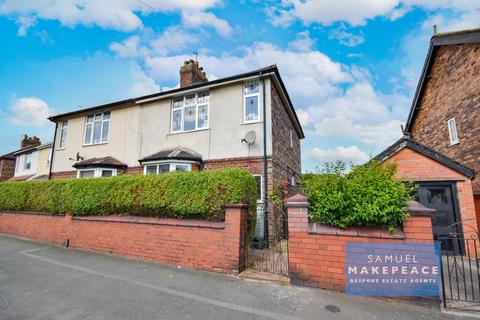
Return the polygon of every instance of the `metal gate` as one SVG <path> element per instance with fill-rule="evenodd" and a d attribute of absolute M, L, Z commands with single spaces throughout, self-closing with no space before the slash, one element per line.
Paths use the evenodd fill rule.
<path fill-rule="evenodd" d="M 464 221 L 455 223 L 448 227 L 451 231 L 442 233 L 445 235 L 437 237 L 441 247 L 442 290 L 443 302 L 444 307 L 450 309 L 456 309 L 464 311 L 476 312 L 480 312 L 480 244 L 477 230 Z"/>
<path fill-rule="evenodd" d="M 288 246 L 288 226 L 286 209 L 274 206 L 265 214 L 263 207 L 259 206 L 257 216 L 247 220 L 247 227 L 250 235 L 247 247 L 246 263 L 246 267 L 258 271 L 284 275 L 287 276 L 289 273 Z"/>

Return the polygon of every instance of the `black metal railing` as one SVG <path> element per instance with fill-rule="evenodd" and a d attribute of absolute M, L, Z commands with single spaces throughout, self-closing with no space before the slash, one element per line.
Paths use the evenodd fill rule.
<path fill-rule="evenodd" d="M 455 309 L 459 309 L 467 311 L 480 312 L 480 264 L 479 260 L 480 246 L 479 240 L 476 234 L 468 238 L 461 235 L 453 234 L 447 237 L 439 238 L 442 252 L 441 260 L 442 278 L 442 287 L 443 303 L 445 308 Z"/>

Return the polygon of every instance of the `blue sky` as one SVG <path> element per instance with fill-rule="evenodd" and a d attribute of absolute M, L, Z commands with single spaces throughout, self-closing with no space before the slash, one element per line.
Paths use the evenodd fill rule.
<path fill-rule="evenodd" d="M 440 32 L 480 27 L 480 0 L 306 0 L 261 1 L 177 0 L 0 0 L 0 132 L 0 154 L 17 149 L 22 134 L 37 135 L 45 142 L 52 140 L 53 126 L 45 118 L 50 115 L 164 90 L 178 86 L 178 70 L 183 61 L 194 57 L 193 51 L 197 51 L 199 60 L 210 80 L 277 63 L 301 120 L 307 137 L 302 144 L 303 170 L 312 170 L 322 162 L 340 159 L 361 163 L 401 137 L 400 124 L 404 123 L 435 24 Z"/>

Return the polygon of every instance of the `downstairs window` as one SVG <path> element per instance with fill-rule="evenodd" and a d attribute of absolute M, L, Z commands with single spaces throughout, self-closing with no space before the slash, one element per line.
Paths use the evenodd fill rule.
<path fill-rule="evenodd" d="M 191 171 L 191 163 L 171 162 L 164 162 L 160 163 L 155 163 L 145 164 L 144 167 L 144 175 L 153 174 L 160 174 L 166 172 L 187 171 Z"/>
<path fill-rule="evenodd" d="M 77 178 L 97 178 L 108 177 L 112 177 L 117 175 L 117 169 L 111 168 L 88 168 L 84 169 L 79 169 L 77 172 Z"/>

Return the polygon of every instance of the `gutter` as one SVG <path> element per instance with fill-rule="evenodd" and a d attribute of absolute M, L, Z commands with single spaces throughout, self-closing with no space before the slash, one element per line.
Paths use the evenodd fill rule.
<path fill-rule="evenodd" d="M 264 151 L 263 160 L 263 178 L 264 200 L 264 209 L 263 207 L 264 213 L 264 242 L 265 240 L 268 248 L 268 186 L 268 170 L 267 165 L 268 167 L 267 156 L 267 132 L 266 123 L 267 125 L 266 118 L 266 99 L 265 80 L 261 71 L 259 75 L 262 81 L 262 93 L 263 115 L 263 153 Z"/>
<path fill-rule="evenodd" d="M 54 137 L 52 145 L 52 150 L 50 162 L 49 174 L 48 175 L 48 180 L 51 180 L 52 173 L 53 163 L 55 148 L 56 141 L 57 135 L 58 126 L 58 122 L 55 122 L 55 126 Z"/>

